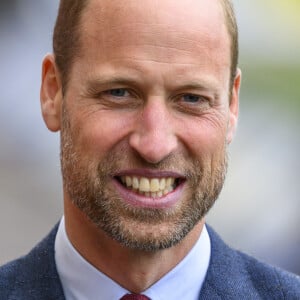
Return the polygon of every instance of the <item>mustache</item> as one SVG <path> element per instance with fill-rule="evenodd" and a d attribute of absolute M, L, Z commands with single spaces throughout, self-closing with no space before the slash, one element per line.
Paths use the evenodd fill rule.
<path fill-rule="evenodd" d="M 202 176 L 203 164 L 201 161 L 187 157 L 180 153 L 171 153 L 162 160 L 156 163 L 151 163 L 147 161 L 141 156 L 136 152 L 128 147 L 121 147 L 115 147 L 107 154 L 104 159 L 101 159 L 102 163 L 98 164 L 98 174 L 106 174 L 110 176 L 121 172 L 125 170 L 144 169 L 152 171 L 161 172 L 172 172 L 177 173 L 188 179 L 197 177 Z"/>

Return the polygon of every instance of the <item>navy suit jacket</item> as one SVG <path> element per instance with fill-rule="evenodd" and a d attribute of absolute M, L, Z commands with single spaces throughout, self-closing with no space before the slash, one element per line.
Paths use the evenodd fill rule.
<path fill-rule="evenodd" d="M 300 277 L 270 266 L 264 264 L 238 251 L 229 248 L 209 226 L 208 230 L 211 241 L 211 259 L 207 274 L 199 298 L 212 300 L 217 299 L 288 299 L 300 299 Z M 27 255 L 17 260 L 11 262 L 5 265 L 0 268 L 0 300 L 65 300 L 61 283 L 55 266 L 54 249 L 54 243 L 57 230 L 57 225 L 45 239 L 41 242 Z"/>

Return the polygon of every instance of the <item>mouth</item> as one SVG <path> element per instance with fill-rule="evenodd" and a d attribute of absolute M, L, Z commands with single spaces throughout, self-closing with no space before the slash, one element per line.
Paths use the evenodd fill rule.
<path fill-rule="evenodd" d="M 183 178 L 171 176 L 167 177 L 152 177 L 134 176 L 126 175 L 124 176 L 116 176 L 115 179 L 125 188 L 130 191 L 142 196 L 150 198 L 161 198 L 170 194 L 175 190 L 182 184 L 184 180 Z"/>

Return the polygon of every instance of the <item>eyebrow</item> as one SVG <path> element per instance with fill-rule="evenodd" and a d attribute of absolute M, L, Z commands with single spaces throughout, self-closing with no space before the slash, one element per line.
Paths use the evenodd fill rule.
<path fill-rule="evenodd" d="M 216 81 L 209 78 L 204 78 L 206 79 L 203 79 L 187 81 L 184 80 L 178 84 L 178 90 L 197 90 L 211 93 L 212 95 L 213 93 L 214 98 L 219 99 L 220 97 L 220 91 L 217 87 Z"/>
<path fill-rule="evenodd" d="M 212 81 L 203 81 L 198 80 L 200 81 L 191 81 L 181 82 L 179 86 L 180 86 L 184 89 L 195 89 L 202 90 L 213 91 L 217 91 L 216 84 Z"/>
<path fill-rule="evenodd" d="M 137 85 L 137 80 L 138 79 L 119 76 L 102 76 L 104 77 L 100 77 L 92 79 L 88 79 L 86 91 L 90 94 L 94 94 L 98 92 L 99 91 L 99 87 L 102 87 L 114 85 L 135 86 Z"/>
<path fill-rule="evenodd" d="M 88 82 L 88 86 L 101 85 L 101 86 L 105 85 L 118 84 L 136 84 L 137 80 L 138 81 L 140 80 L 136 77 L 133 77 L 131 78 L 127 76 L 125 77 L 118 75 L 116 76 L 108 76 L 98 77 L 93 79 L 89 79 Z"/>

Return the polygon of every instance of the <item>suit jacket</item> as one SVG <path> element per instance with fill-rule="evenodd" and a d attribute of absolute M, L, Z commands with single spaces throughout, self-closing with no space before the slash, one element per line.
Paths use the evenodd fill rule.
<path fill-rule="evenodd" d="M 264 264 L 238 251 L 232 249 L 227 246 L 212 229 L 208 225 L 208 230 L 211 241 L 211 260 L 199 299 L 207 299 L 211 300 L 218 299 L 288 299 L 300 299 L 300 277 L 270 266 Z M 57 224 L 49 235 L 32 250 L 29 254 L 17 260 L 11 262 L 0 268 L 0 300 L 65 300 L 62 287 L 55 265 L 54 250 L 54 243 L 57 230 Z"/>

